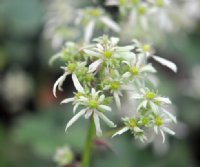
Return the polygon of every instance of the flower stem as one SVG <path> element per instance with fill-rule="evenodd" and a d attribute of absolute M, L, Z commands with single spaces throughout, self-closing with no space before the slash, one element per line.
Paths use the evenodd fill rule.
<path fill-rule="evenodd" d="M 85 144 L 83 155 L 81 166 L 82 167 L 88 167 L 90 162 L 90 158 L 92 145 L 93 141 L 94 129 L 95 128 L 94 123 L 93 116 L 92 118 L 91 116 L 90 121 L 88 132 L 87 137 Z"/>

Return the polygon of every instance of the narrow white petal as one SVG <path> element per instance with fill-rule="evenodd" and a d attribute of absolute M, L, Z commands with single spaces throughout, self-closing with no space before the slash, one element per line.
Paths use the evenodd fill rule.
<path fill-rule="evenodd" d="M 116 136 L 116 135 L 120 135 L 124 133 L 130 129 L 127 127 L 125 127 L 123 128 L 114 134 L 113 133 L 112 138 Z"/>
<path fill-rule="evenodd" d="M 158 112 L 158 108 L 157 107 L 154 103 L 150 101 L 149 103 L 151 107 L 151 109 L 154 110 L 152 111 L 157 113 Z"/>
<path fill-rule="evenodd" d="M 57 97 L 56 94 L 56 90 L 58 86 L 60 91 L 61 89 L 62 91 L 61 87 L 65 79 L 66 79 L 67 73 L 65 73 L 60 77 L 58 78 L 53 87 L 53 94 L 56 98 Z"/>
<path fill-rule="evenodd" d="M 118 41 L 119 43 L 119 38 L 115 37 L 111 37 L 110 39 L 112 44 L 115 45 L 117 45 Z"/>
<path fill-rule="evenodd" d="M 137 133 L 139 133 L 143 132 L 143 130 L 137 127 L 134 127 L 134 131 Z"/>
<path fill-rule="evenodd" d="M 175 135 L 175 132 L 170 129 L 166 127 L 162 127 L 162 130 L 172 135 Z"/>
<path fill-rule="evenodd" d="M 74 98 L 67 98 L 62 101 L 61 100 L 61 104 L 72 102 L 74 101 Z"/>
<path fill-rule="evenodd" d="M 169 98 L 163 97 L 156 97 L 155 100 L 161 102 L 163 102 L 167 104 L 171 104 L 171 102 Z"/>
<path fill-rule="evenodd" d="M 129 72 L 127 72 L 123 74 L 122 77 L 125 78 L 129 78 L 131 75 L 131 73 Z"/>
<path fill-rule="evenodd" d="M 110 28 L 116 32 L 120 32 L 120 28 L 118 24 L 111 19 L 105 16 L 101 17 L 100 20 Z"/>
<path fill-rule="evenodd" d="M 83 115 L 85 114 L 86 109 L 83 109 L 79 112 L 73 117 L 71 119 L 67 124 L 65 130 L 66 132 L 68 128 L 75 122 Z"/>
<path fill-rule="evenodd" d="M 116 127 L 116 125 L 103 114 L 104 113 L 99 112 L 97 113 L 102 120 L 110 127 Z"/>
<path fill-rule="evenodd" d="M 75 87 L 78 92 L 84 93 L 84 89 L 81 85 L 76 75 L 76 74 L 73 73 L 72 75 L 72 79 Z"/>
<path fill-rule="evenodd" d="M 50 66 L 52 66 L 55 60 L 60 58 L 62 56 L 60 55 L 62 54 L 58 53 L 56 54 L 50 58 L 49 63 Z"/>
<path fill-rule="evenodd" d="M 93 34 L 95 23 L 94 21 L 90 21 L 86 27 L 85 30 L 85 34 L 84 32 L 85 36 L 84 34 L 84 40 L 85 44 L 89 44 Z"/>
<path fill-rule="evenodd" d="M 177 123 L 176 117 L 171 113 L 164 109 L 162 109 L 165 114 L 168 115 L 171 120 L 173 120 L 173 122 Z"/>
<path fill-rule="evenodd" d="M 73 109 L 73 113 L 75 113 L 80 104 L 78 103 L 74 105 Z"/>
<path fill-rule="evenodd" d="M 154 130 L 157 135 L 158 133 L 158 127 L 156 126 L 154 126 Z"/>
<path fill-rule="evenodd" d="M 137 99 L 142 99 L 143 97 L 143 95 L 135 93 L 132 94 L 134 95 L 130 98 Z"/>
<path fill-rule="evenodd" d="M 103 62 L 101 61 L 103 60 L 99 59 L 95 61 L 89 65 L 89 72 L 92 73 L 96 71 L 101 63 Z"/>
<path fill-rule="evenodd" d="M 129 52 L 134 49 L 134 46 L 132 45 L 127 45 L 129 46 L 125 46 L 117 47 L 115 48 L 116 52 Z"/>
<path fill-rule="evenodd" d="M 100 95 L 99 99 L 98 100 L 99 103 L 102 103 L 104 101 L 105 97 L 105 95 Z"/>
<path fill-rule="evenodd" d="M 99 109 L 100 108 L 107 111 L 111 111 L 112 110 L 111 107 L 104 105 L 99 105 Z"/>
<path fill-rule="evenodd" d="M 154 67 L 150 64 L 146 65 L 145 66 L 141 68 L 141 72 L 146 72 L 155 73 L 156 71 Z"/>
<path fill-rule="evenodd" d="M 164 144 L 165 140 L 165 135 L 163 131 L 161 129 L 160 131 L 162 136 L 163 142 Z"/>
<path fill-rule="evenodd" d="M 154 55 L 153 57 L 152 55 L 152 58 L 161 64 L 171 69 L 172 71 L 177 72 L 177 68 L 176 64 L 168 60 Z"/>
<path fill-rule="evenodd" d="M 121 109 L 121 104 L 119 96 L 117 92 L 114 92 L 114 97 L 116 104 L 117 108 L 120 109 Z"/>
<path fill-rule="evenodd" d="M 86 49 L 84 49 L 84 51 L 87 55 L 92 56 L 99 57 L 102 56 L 98 53 L 94 51 Z"/>
<path fill-rule="evenodd" d="M 93 113 L 92 110 L 87 110 L 85 114 L 85 119 L 89 119 L 89 118 L 92 114 Z"/>
<path fill-rule="evenodd" d="M 100 123 L 98 115 L 94 112 L 93 115 L 95 125 L 96 129 L 96 134 L 97 136 L 101 136 L 102 135 L 102 131 L 100 127 Z"/>

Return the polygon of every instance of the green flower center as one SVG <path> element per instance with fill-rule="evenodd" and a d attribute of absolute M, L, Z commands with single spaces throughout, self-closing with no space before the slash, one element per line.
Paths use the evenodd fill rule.
<path fill-rule="evenodd" d="M 158 126 L 161 126 L 163 124 L 163 120 L 159 117 L 158 116 L 155 120 L 155 124 Z"/>
<path fill-rule="evenodd" d="M 89 103 L 89 107 L 92 108 L 97 108 L 98 103 L 97 102 L 96 100 L 90 100 Z"/>
<path fill-rule="evenodd" d="M 143 15 L 144 14 L 146 13 L 146 7 L 144 6 L 139 6 L 141 7 L 137 7 L 139 8 L 137 9 L 139 14 Z"/>
<path fill-rule="evenodd" d="M 113 90 L 117 90 L 119 87 L 119 83 L 118 82 L 115 82 L 111 83 L 111 89 Z"/>
<path fill-rule="evenodd" d="M 135 119 L 131 118 L 130 120 L 129 118 L 128 125 L 132 128 L 133 128 L 137 126 L 137 124 Z"/>
<path fill-rule="evenodd" d="M 68 71 L 70 71 L 72 74 L 74 72 L 76 68 L 76 64 L 72 63 L 70 63 L 70 65 L 69 63 L 67 67 Z"/>
<path fill-rule="evenodd" d="M 164 5 L 164 0 L 156 0 L 155 2 L 158 7 L 163 7 Z"/>
<path fill-rule="evenodd" d="M 119 4 L 121 5 L 125 5 L 126 4 L 126 0 L 119 0 Z"/>
<path fill-rule="evenodd" d="M 151 48 L 152 47 L 148 44 L 144 44 L 143 47 L 143 51 L 146 52 L 150 52 Z"/>
<path fill-rule="evenodd" d="M 147 118 L 142 118 L 142 123 L 143 125 L 147 125 L 149 121 L 149 119 Z"/>
<path fill-rule="evenodd" d="M 150 91 L 148 92 L 147 92 L 145 96 L 146 96 L 146 99 L 151 100 L 155 98 L 155 93 Z"/>
<path fill-rule="evenodd" d="M 132 4 L 134 4 L 134 5 L 139 3 L 141 1 L 139 0 L 131 0 Z"/>
<path fill-rule="evenodd" d="M 110 51 L 104 51 L 104 53 L 103 53 L 106 58 L 110 58 L 112 56 L 112 52 Z"/>
<path fill-rule="evenodd" d="M 139 71 L 140 70 L 136 67 L 134 67 L 131 69 L 131 73 L 134 75 L 138 75 Z"/>

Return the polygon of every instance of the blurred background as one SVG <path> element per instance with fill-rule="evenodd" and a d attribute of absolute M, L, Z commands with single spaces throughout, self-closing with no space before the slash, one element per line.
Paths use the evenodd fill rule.
<path fill-rule="evenodd" d="M 81 8 L 85 6 L 92 5 L 92 1 L 87 1 L 49 0 L 1 0 L 0 3 L 0 167 L 45 167 L 43 166 L 53 167 L 58 166 L 54 160 L 54 156 L 57 149 L 66 145 L 69 145 L 74 153 L 74 163 L 80 161 L 87 127 L 87 123 L 83 118 L 75 124 L 66 135 L 64 131 L 65 126 L 71 115 L 71 105 L 59 105 L 61 99 L 71 95 L 74 89 L 70 77 L 64 84 L 64 92 L 60 93 L 57 99 L 53 98 L 52 88 L 55 81 L 62 73 L 57 62 L 51 68 L 48 63 L 49 58 L 62 48 L 61 43 L 66 40 L 72 40 L 76 41 L 81 38 L 83 31 L 79 28 L 74 28 L 72 23 L 74 16 L 75 8 Z M 200 151 L 199 147 L 200 135 L 200 20 L 196 18 L 194 26 L 190 29 L 177 31 L 171 35 L 162 36 L 162 42 L 155 41 L 155 46 L 158 54 L 175 62 L 178 67 L 178 73 L 175 74 L 167 69 L 152 61 L 155 65 L 159 72 L 160 82 L 159 88 L 161 93 L 167 95 L 172 99 L 178 120 L 180 121 L 175 128 L 177 133 L 176 137 L 170 137 L 168 141 L 164 144 L 151 144 L 146 146 L 142 146 L 133 140 L 132 136 L 126 135 L 113 139 L 107 138 L 95 141 L 95 145 L 92 157 L 92 166 L 99 167 L 170 167 L 200 167 Z M 110 13 L 115 16 L 117 12 L 117 7 L 105 7 L 102 0 L 100 4 Z M 61 27 L 65 24 L 65 28 Z"/>

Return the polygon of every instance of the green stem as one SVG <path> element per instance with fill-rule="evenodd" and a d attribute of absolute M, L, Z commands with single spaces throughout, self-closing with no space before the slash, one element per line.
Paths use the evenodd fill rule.
<path fill-rule="evenodd" d="M 90 121 L 88 132 L 86 141 L 84 149 L 83 156 L 82 160 L 81 167 L 88 167 L 90 162 L 90 158 L 92 145 L 93 141 L 94 129 L 95 128 L 94 123 L 93 116 L 92 118 L 91 116 Z"/>

